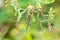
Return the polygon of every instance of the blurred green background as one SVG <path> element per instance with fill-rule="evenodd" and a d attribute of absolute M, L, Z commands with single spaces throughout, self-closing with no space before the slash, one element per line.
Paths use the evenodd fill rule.
<path fill-rule="evenodd" d="M 1 0 L 0 2 L 3 1 L 4 1 L 4 5 L 1 7 L 0 8 L 0 40 L 60 40 L 60 0 L 5 0 L 7 1 Z M 34 11 L 40 8 L 37 7 L 42 6 L 43 12 L 42 10 L 44 16 L 45 15 L 49 15 L 51 16 L 47 16 L 46 20 L 48 20 L 43 22 L 42 23 L 42 29 L 40 28 L 41 26 L 40 27 L 41 22 L 39 22 L 39 20 L 40 19 L 43 20 L 44 20 L 44 17 L 41 15 L 40 15 L 38 20 L 38 17 L 36 12 L 34 12 L 31 16 L 31 18 L 28 25 L 28 29 L 26 33 L 25 30 L 26 32 L 27 21 L 28 23 L 28 17 L 27 19 L 28 14 L 27 13 L 30 8 L 28 7 L 29 5 L 36 6 L 36 9 Z M 23 16 L 22 14 L 20 19 L 17 23 L 17 19 L 19 15 L 18 16 L 18 11 L 20 8 L 25 9 L 27 8 L 27 11 L 23 13 Z M 48 22 L 47 21 L 53 21 L 51 24 L 53 29 L 55 30 L 50 29 L 52 30 L 49 30 L 48 26 Z M 19 11 L 21 12 L 21 15 L 22 13 L 24 10 Z M 52 16 L 53 14 L 53 18 Z M 11 2 L 12 1 L 14 2 Z M 53 31 L 55 32 L 52 32 Z"/>

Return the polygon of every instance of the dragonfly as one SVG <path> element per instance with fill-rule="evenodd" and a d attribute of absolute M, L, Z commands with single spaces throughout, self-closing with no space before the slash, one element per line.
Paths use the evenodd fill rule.
<path fill-rule="evenodd" d="M 40 0 L 36 0 L 35 3 L 35 5 L 32 5 L 27 2 L 28 3 L 26 8 L 25 9 L 21 8 L 19 8 L 19 6 L 17 5 L 19 5 L 17 0 L 11 0 L 11 5 L 16 9 L 14 10 L 18 12 L 18 16 L 17 21 L 18 23 L 20 19 L 25 12 L 27 12 L 27 22 L 26 26 L 25 33 L 28 31 L 28 27 L 31 19 L 31 15 L 35 12 L 37 13 L 38 20 L 40 24 L 40 28 L 43 29 L 42 24 L 42 22 L 47 21 L 46 18 L 45 20 L 41 20 L 40 18 L 40 14 L 41 15 L 45 18 L 45 15 L 43 13 L 43 8 L 41 2 L 40 4 Z M 51 24 L 52 23 L 48 22 L 48 28 L 51 29 L 52 27 L 51 28 Z M 23 10 L 23 12 L 22 13 L 19 11 Z"/>
<path fill-rule="evenodd" d="M 25 32 L 29 31 L 28 30 L 28 27 L 31 19 L 31 15 L 35 12 L 37 13 L 38 21 L 40 24 L 40 28 L 43 29 L 43 22 L 45 22 L 45 21 L 49 23 L 47 24 L 48 26 L 49 31 L 54 32 L 54 30 L 51 24 L 52 24 L 51 21 L 47 20 L 46 21 L 46 17 L 48 17 L 48 20 L 50 16 L 49 16 L 51 13 L 47 14 L 49 15 L 44 15 L 43 11 L 44 9 L 41 3 L 40 4 L 40 0 L 37 0 L 36 3 L 36 5 L 28 5 L 28 9 L 27 16 L 27 23 Z M 41 21 L 40 16 L 41 14 L 44 18 L 44 20 L 42 20 Z M 52 9 L 51 7 L 50 9 Z M 54 13 L 52 13 L 52 14 L 53 14 Z M 52 18 L 53 18 L 53 17 L 52 16 Z"/>

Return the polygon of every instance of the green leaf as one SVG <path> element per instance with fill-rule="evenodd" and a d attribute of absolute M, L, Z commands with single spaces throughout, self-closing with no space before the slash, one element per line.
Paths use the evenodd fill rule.
<path fill-rule="evenodd" d="M 45 4 L 50 4 L 56 1 L 54 0 L 40 0 L 40 3 Z"/>
<path fill-rule="evenodd" d="M 49 15 L 48 20 L 53 20 L 55 15 L 55 12 L 52 7 L 51 7 L 48 13 L 49 13 Z"/>

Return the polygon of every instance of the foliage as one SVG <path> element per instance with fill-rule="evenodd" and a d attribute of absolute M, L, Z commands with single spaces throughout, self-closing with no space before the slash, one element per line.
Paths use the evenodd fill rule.
<path fill-rule="evenodd" d="M 58 14 L 59 12 L 55 10 L 59 10 L 56 8 L 55 9 L 56 5 L 54 5 L 58 3 L 54 3 L 57 1 L 55 0 L 6 0 L 4 1 L 5 5 L 4 3 L 3 7 L 0 7 L 0 23 L 1 27 L 0 25 L 1 28 L 0 29 L 3 29 L 1 30 L 0 31 L 1 31 L 5 32 L 4 27 L 6 25 L 8 25 L 9 28 L 7 29 L 9 29 L 7 33 L 5 33 L 7 34 L 3 36 L 5 37 L 1 36 L 0 39 L 5 40 L 60 40 L 60 36 L 59 33 L 60 33 L 58 25 L 59 26 L 60 26 L 59 23 L 60 18 L 59 18 L 55 17 L 58 16 L 59 17 L 60 15 Z M 6 23 L 8 24 L 5 24 Z"/>

